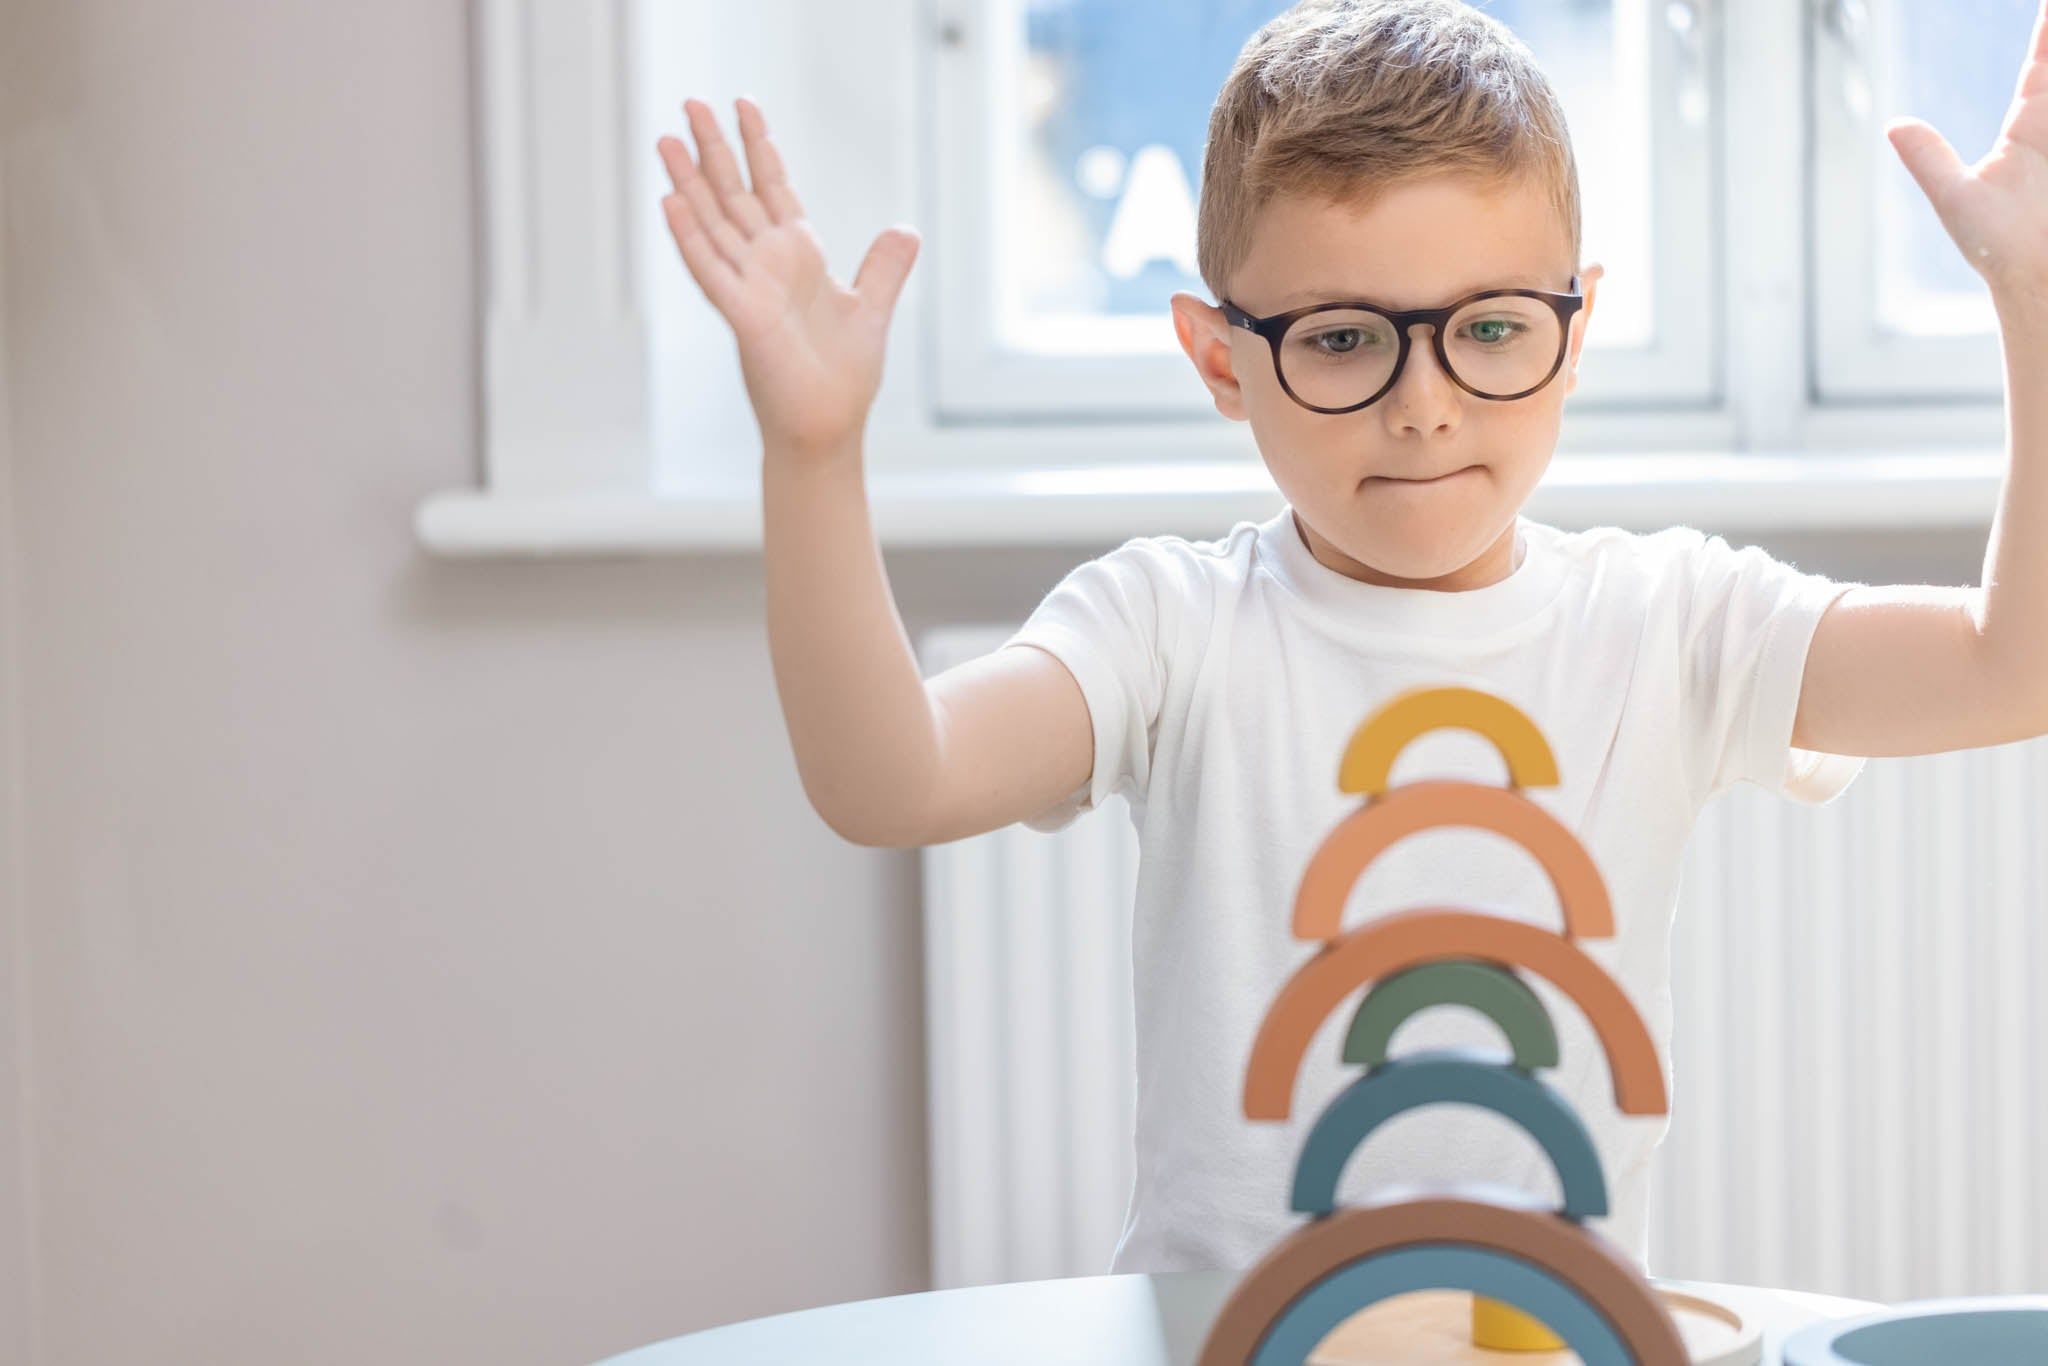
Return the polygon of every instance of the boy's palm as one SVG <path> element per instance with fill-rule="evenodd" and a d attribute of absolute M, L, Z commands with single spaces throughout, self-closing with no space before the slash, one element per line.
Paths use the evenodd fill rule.
<path fill-rule="evenodd" d="M 915 232 L 891 227 L 875 239 L 848 289 L 831 278 L 820 242 L 789 184 L 758 107 L 738 101 L 740 127 L 754 184 L 749 191 L 708 107 L 693 99 L 684 104 L 703 160 L 699 168 L 680 139 L 665 136 L 657 144 L 676 191 L 662 201 L 672 234 L 693 277 L 735 331 L 743 376 L 766 440 L 806 451 L 827 452 L 858 436 L 879 384 L 889 320 L 919 246 Z"/>

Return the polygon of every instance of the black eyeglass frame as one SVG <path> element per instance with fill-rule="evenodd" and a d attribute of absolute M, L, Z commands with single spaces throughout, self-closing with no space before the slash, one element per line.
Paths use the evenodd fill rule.
<path fill-rule="evenodd" d="M 1230 325 L 1246 329 L 1264 338 L 1269 343 L 1276 377 L 1291 399 L 1309 410 L 1326 414 L 1344 414 L 1370 406 L 1393 388 L 1403 372 L 1412 346 L 1411 326 L 1422 322 L 1431 325 L 1431 343 L 1442 370 L 1462 389 L 1476 397 L 1497 401 L 1512 401 L 1536 393 L 1555 380 L 1569 347 L 1571 317 L 1585 305 L 1579 275 L 1573 274 L 1568 294 L 1527 288 L 1503 288 L 1480 291 L 1441 308 L 1395 310 L 1363 300 L 1323 302 L 1263 317 L 1254 317 L 1224 298 L 1219 305 Z M 1292 323 L 1313 313 L 1341 309 L 1370 311 L 1391 321 L 1398 337 L 1397 359 L 1383 387 L 1361 402 L 1343 407 L 1324 407 L 1307 402 L 1288 384 L 1281 358 L 1281 342 Z M 1560 322 L 1559 350 L 1542 381 L 1514 395 L 1494 395 L 1475 389 L 1457 374 L 1445 351 L 1444 331 L 1453 315 L 1481 299 L 1505 296 L 1533 297 L 1549 304 Z"/>

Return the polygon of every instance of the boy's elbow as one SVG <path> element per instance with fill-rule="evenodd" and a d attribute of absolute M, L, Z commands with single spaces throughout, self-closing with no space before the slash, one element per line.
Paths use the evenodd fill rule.
<path fill-rule="evenodd" d="M 871 829 L 851 808 L 844 808 L 819 800 L 816 794 L 807 792 L 813 810 L 828 828 L 843 841 L 866 847 L 875 847 L 877 842 Z"/>
<path fill-rule="evenodd" d="M 827 821 L 828 826 L 843 839 L 858 846 L 873 848 L 921 848 L 926 842 L 918 833 L 898 827 L 877 827 L 841 822 Z"/>
<path fill-rule="evenodd" d="M 887 810 L 883 804 L 871 801 L 825 802 L 807 789 L 806 793 L 813 808 L 829 829 L 847 842 L 864 847 L 879 848 L 897 848 L 916 847 L 922 844 L 921 829 L 915 821 L 905 819 L 902 813 Z"/>
<path fill-rule="evenodd" d="M 865 823 L 825 815 L 825 824 L 843 840 L 862 847 L 877 848 L 900 847 L 901 842 L 885 831 Z"/>

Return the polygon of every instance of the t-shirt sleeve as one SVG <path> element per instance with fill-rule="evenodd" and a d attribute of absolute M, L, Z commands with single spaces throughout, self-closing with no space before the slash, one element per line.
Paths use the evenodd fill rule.
<path fill-rule="evenodd" d="M 1058 803 L 1021 823 L 1046 834 L 1061 830 L 1115 792 L 1141 796 L 1149 781 L 1153 738 L 1163 692 L 1162 618 L 1173 610 L 1157 538 L 1134 538 L 1112 551 L 1076 566 L 1051 590 L 1004 645 L 1028 645 L 1050 653 L 1064 664 L 1079 685 L 1093 728 L 1093 765 L 1090 777 Z"/>
<path fill-rule="evenodd" d="M 1756 546 L 1733 549 L 1723 537 L 1695 535 L 1689 567 L 1691 578 L 1684 641 L 1684 707 L 1689 778 L 1700 803 L 1743 781 L 1797 801 L 1822 805 L 1840 794 L 1864 768 L 1866 757 L 1830 754 L 1793 747 L 1791 740 L 1809 646 L 1820 617 L 1843 592 L 1862 585 L 1802 571 Z"/>

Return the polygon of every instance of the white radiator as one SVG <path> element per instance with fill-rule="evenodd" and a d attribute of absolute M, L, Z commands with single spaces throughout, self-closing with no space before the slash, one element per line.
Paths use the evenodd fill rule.
<path fill-rule="evenodd" d="M 1764 1284 L 1891 1301 L 1950 1295 L 2038 1292 L 2048 1285 L 2048 1052 L 2036 984 L 2048 981 L 2047 739 L 2024 744 L 1905 759 L 1873 759 L 1848 793 L 1820 809 L 1740 786 L 1707 806 L 1689 844 L 1674 939 L 1674 1100 L 1652 1190 L 1650 1268 L 1655 1275 Z M 934 1287 L 1104 1273 L 1122 1224 L 1131 1178 L 1132 1066 L 1129 932 L 1138 850 L 1125 802 L 1118 797 L 1054 836 L 1017 826 L 923 851 Z M 1010 627 L 931 631 L 919 645 L 926 676 L 1001 645 Z"/>

